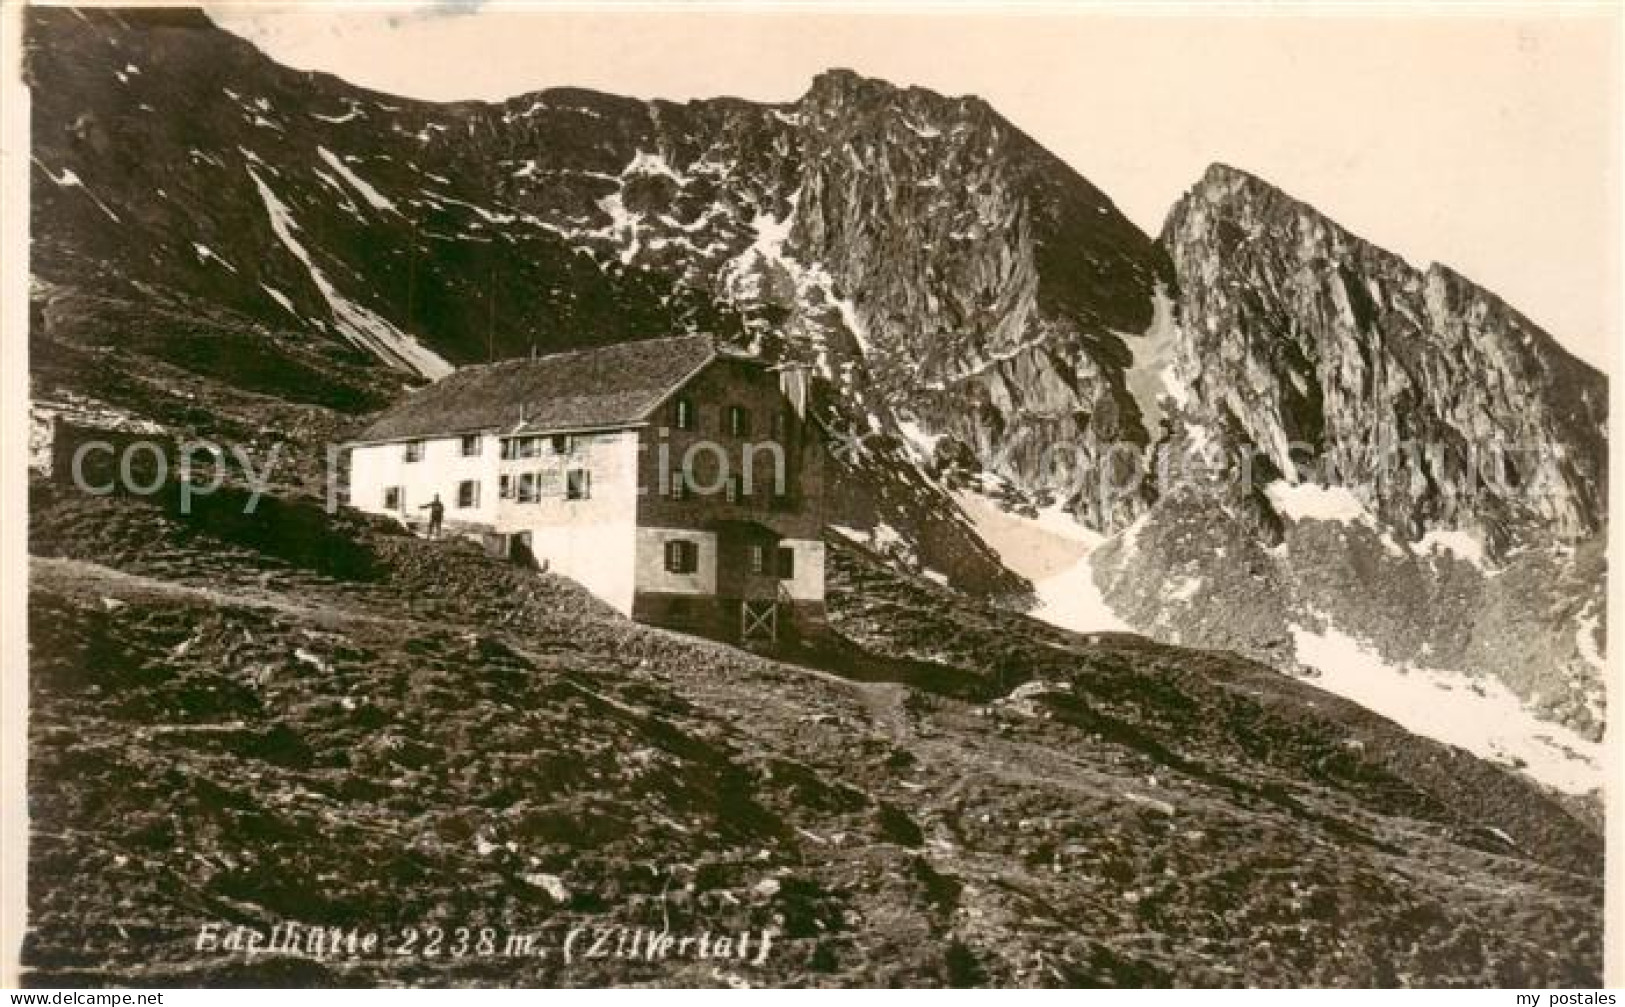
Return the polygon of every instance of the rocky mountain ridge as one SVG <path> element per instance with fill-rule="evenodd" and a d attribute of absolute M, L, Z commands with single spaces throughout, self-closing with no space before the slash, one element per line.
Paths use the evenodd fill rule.
<path fill-rule="evenodd" d="M 487 358 L 701 328 L 818 369 L 832 405 L 877 458 L 847 479 L 853 524 L 973 590 L 1015 589 L 915 465 L 943 433 L 991 458 L 1015 484 L 1037 491 L 1064 485 L 1068 474 L 1038 472 L 1042 445 L 1061 438 L 1081 445 L 1074 464 L 1090 466 L 1108 441 L 1149 442 L 1123 374 L 1129 355 L 1119 334 L 1148 324 L 1152 286 L 1167 279 L 1166 260 L 1105 196 L 975 98 L 948 98 L 835 71 L 820 76 L 800 101 L 782 107 L 725 99 L 674 104 L 558 88 L 493 104 L 408 102 L 280 67 L 195 13 L 51 10 L 32 14 L 30 72 L 52 86 L 35 88 L 35 218 L 43 235 L 34 274 L 61 290 L 208 302 L 344 360 L 376 358 L 408 378 Z M 194 341 L 140 348 L 168 363 L 246 384 L 275 382 L 271 365 L 244 374 Z M 1087 519 L 1118 528 L 1133 516 L 1138 499 Z"/>
<path fill-rule="evenodd" d="M 1177 334 L 1165 381 L 1168 422 L 1158 462 L 1200 460 L 1159 483 L 1156 503 L 1135 527 L 1100 553 L 1091 574 L 1118 615 L 1157 639 L 1233 650 L 1334 681 L 1387 680 L 1395 698 L 1418 676 L 1437 676 L 1443 689 L 1510 688 L 1517 703 L 1596 742 L 1605 725 L 1606 379 L 1498 298 L 1443 266 L 1416 269 L 1267 183 L 1235 168 L 1215 166 L 1172 208 L 1161 236 L 1179 278 Z M 1549 779 L 1567 776 L 1565 764 L 1582 765 L 1600 782 L 1599 756 L 1576 751 L 1559 741 Z"/>
<path fill-rule="evenodd" d="M 359 417 L 412 383 L 464 362 L 698 329 L 814 370 L 820 415 L 845 438 L 836 475 L 837 526 L 900 566 L 1024 608 L 1033 596 L 971 528 L 948 491 L 970 485 L 1023 510 L 1058 504 L 1091 529 L 1156 549 L 1108 549 L 1091 577 L 1138 629 L 1166 640 L 1230 648 L 1297 668 L 1293 631 L 1342 626 L 1398 661 L 1441 661 L 1506 678 L 1526 700 L 1587 731 L 1600 731 L 1603 614 L 1597 537 L 1606 509 L 1606 380 L 1489 293 L 1440 266 L 1418 271 L 1255 177 L 1217 165 L 1174 207 L 1157 241 L 1139 232 L 1100 191 L 985 104 L 830 70 L 793 103 L 644 101 L 563 87 L 495 102 L 413 102 L 279 66 L 196 11 L 32 10 L 28 64 L 34 87 L 34 387 L 42 399 L 69 393 L 189 432 L 230 431 L 289 441 L 287 423 L 344 433 L 324 408 Z M 1246 479 L 1174 486 L 1155 463 L 1187 452 L 1254 459 Z M 1198 516 L 1258 564 L 1192 567 L 1184 530 Z M 1293 529 L 1319 524 L 1356 545 L 1340 561 L 1356 578 L 1328 577 Z M 1480 450 L 1501 442 L 1547 447 L 1546 456 L 1486 470 Z M 1291 503 L 1324 479 L 1340 496 L 1334 522 Z M 1499 564 L 1522 562 L 1537 589 L 1508 593 Z M 1471 612 L 1494 612 L 1475 648 L 1463 643 Z M 1388 466 L 1387 446 L 1411 443 L 1425 450 Z M 1308 460 L 1334 465 L 1335 476 L 1296 470 Z M 1271 567 L 1280 590 L 1258 592 Z M 1173 582 L 1203 585 L 1168 597 Z"/>
<path fill-rule="evenodd" d="M 1475 669 L 1420 706 L 1458 706 L 1498 678 L 1551 719 L 1601 732 L 1602 489 L 1596 396 L 1564 409 L 1561 391 L 1599 389 L 1490 296 L 1446 276 L 1414 275 L 1261 184 L 1221 169 L 1182 205 L 1159 244 L 1132 227 L 1100 192 L 981 103 L 829 72 L 794 104 L 646 102 L 563 88 L 495 103 L 416 103 L 281 67 L 193 11 L 30 9 L 34 134 L 31 377 L 36 402 L 284 452 L 288 463 L 252 521 L 228 492 L 184 513 L 171 497 L 89 497 L 42 478 L 30 487 L 30 978 L 40 985 L 543 983 L 890 985 L 1406 984 L 1591 986 L 1601 979 L 1602 843 L 1595 802 L 1301 681 L 1308 643 L 1358 635 L 1395 663 Z M 467 543 L 417 541 L 386 521 L 321 510 L 323 450 L 408 386 L 455 364 L 696 329 L 814 369 L 821 416 L 849 434 L 830 545 L 830 648 L 786 663 L 626 622 L 566 581 L 495 562 Z M 409 925 L 446 917 L 511 929 L 582 924 L 774 929 L 779 953 L 755 973 L 690 962 L 565 968 L 557 959 L 247 960 L 198 953 L 199 922 Z M 1466 498 L 1448 465 L 1414 490 L 1377 491 L 1358 445 L 1381 429 L 1441 436 L 1531 432 L 1563 440 L 1569 506 Z M 1114 532 L 1074 574 L 1142 633 L 1070 633 L 1008 610 L 1033 600 L 950 495 L 974 489 L 1083 531 Z M 1294 483 L 1270 450 L 1246 482 L 1145 483 L 1107 500 L 1074 485 L 1111 444 L 1161 456 L 1302 438 L 1353 466 L 1354 484 Z M 1479 369 L 1490 388 L 1423 389 Z"/>
<path fill-rule="evenodd" d="M 1494 555 L 1512 547 L 1520 531 L 1573 542 L 1598 531 L 1605 514 L 1607 380 L 1495 296 L 1440 264 L 1421 270 L 1346 231 L 1327 217 L 1245 172 L 1217 164 L 1171 209 L 1160 240 L 1174 262 L 1180 285 L 1179 369 L 1190 390 L 1189 419 L 1232 441 L 1243 439 L 1261 453 L 1268 469 L 1296 483 L 1302 466 L 1324 481 L 1351 487 L 1383 523 L 1413 542 L 1433 530 L 1471 530 Z"/>

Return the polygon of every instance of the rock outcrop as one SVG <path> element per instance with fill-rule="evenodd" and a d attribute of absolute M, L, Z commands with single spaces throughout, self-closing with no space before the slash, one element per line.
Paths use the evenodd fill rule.
<path fill-rule="evenodd" d="M 1180 278 L 1180 366 L 1191 390 L 1191 418 L 1255 445 L 1269 469 L 1296 483 L 1301 467 L 1319 480 L 1351 487 L 1384 523 L 1412 541 L 1433 530 L 1469 530 L 1497 555 L 1526 540 L 1576 540 L 1596 532 L 1605 518 L 1607 380 L 1498 298 L 1442 265 L 1416 269 L 1255 177 L 1217 165 L 1172 209 L 1161 236 Z"/>
<path fill-rule="evenodd" d="M 1607 380 L 1498 298 L 1441 265 L 1416 269 L 1261 180 L 1232 168 L 1215 165 L 1173 208 L 1161 235 L 1180 284 L 1165 411 L 1172 418 L 1157 449 L 1157 503 L 1127 535 L 1103 549 L 1093 569 L 1107 600 L 1122 617 L 1158 639 L 1243 652 L 1280 666 L 1315 673 L 1303 648 L 1329 635 L 1399 673 L 1445 669 L 1467 690 L 1497 679 L 1540 715 L 1600 739 L 1605 718 L 1603 648 Z"/>
<path fill-rule="evenodd" d="M 1417 270 L 1255 177 L 1217 166 L 1176 204 L 1157 242 L 1128 222 L 1103 193 L 977 98 L 941 95 L 829 70 L 793 103 L 646 101 L 563 87 L 495 102 L 414 102 L 280 66 L 195 11 L 31 9 L 27 42 L 34 103 L 32 363 L 36 394 L 73 395 L 194 432 L 248 430 L 269 408 L 362 413 L 451 365 L 702 329 L 815 374 L 811 400 L 836 440 L 832 523 L 897 566 L 1021 606 L 1031 595 L 975 532 L 946 488 L 981 488 L 1017 504 L 1058 503 L 1095 531 L 1120 535 L 1096 568 L 1104 595 L 1144 632 L 1296 665 L 1291 630 L 1339 625 L 1398 662 L 1438 661 L 1502 676 L 1528 701 L 1590 733 L 1600 729 L 1601 538 L 1606 509 L 1606 380 L 1498 298 L 1439 265 Z M 1188 451 L 1251 462 L 1242 478 L 1181 483 L 1159 464 Z M 1336 520 L 1291 504 L 1322 483 L 1337 494 Z M 1190 552 L 1197 525 L 1228 542 L 1225 558 Z M 1169 597 L 1173 575 L 1207 585 Z"/>

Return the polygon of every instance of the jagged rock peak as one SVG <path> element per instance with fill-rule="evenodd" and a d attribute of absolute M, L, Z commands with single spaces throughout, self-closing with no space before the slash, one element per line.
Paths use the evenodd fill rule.
<path fill-rule="evenodd" d="M 1467 528 L 1482 534 L 1492 547 L 1511 544 L 1517 526 L 1575 537 L 1597 531 L 1605 513 L 1607 380 L 1498 298 L 1445 266 L 1414 267 L 1261 179 L 1227 165 L 1213 165 L 1171 211 L 1160 239 L 1176 265 L 1185 338 L 1181 354 L 1193 375 L 1197 400 L 1217 425 L 1261 447 L 1283 473 L 1293 472 L 1288 444 L 1308 444 L 1393 527 L 1413 537 L 1430 530 Z M 1396 472 L 1372 445 L 1419 445 L 1437 456 L 1419 471 Z M 1505 483 L 1475 473 L 1482 452 L 1516 444 L 1522 452 Z M 1526 453 L 1533 448 L 1548 452 L 1537 462 Z"/>

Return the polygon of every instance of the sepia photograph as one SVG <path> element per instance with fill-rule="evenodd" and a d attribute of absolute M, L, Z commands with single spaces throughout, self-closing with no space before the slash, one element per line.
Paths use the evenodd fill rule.
<path fill-rule="evenodd" d="M 1622 13 L 1620 3 L 1428 4 L 251 2 L 65 4 L 4 3 L 2 624 L 0 961 L 13 1004 L 187 1004 L 186 991 L 232 988 L 1516 988 L 1527 1007 L 1618 1004 L 1605 985 L 1623 981 L 1616 795 L 1624 763 L 1608 700 L 1620 677 L 1607 642 L 1610 375 L 1620 360 Z"/>

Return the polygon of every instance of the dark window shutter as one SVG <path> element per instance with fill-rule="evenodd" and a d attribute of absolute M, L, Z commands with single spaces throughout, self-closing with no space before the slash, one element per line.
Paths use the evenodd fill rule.
<path fill-rule="evenodd" d="M 695 543 L 685 540 L 670 540 L 665 543 L 665 567 L 667 571 L 677 573 L 690 573 L 697 569 L 698 548 Z"/>

